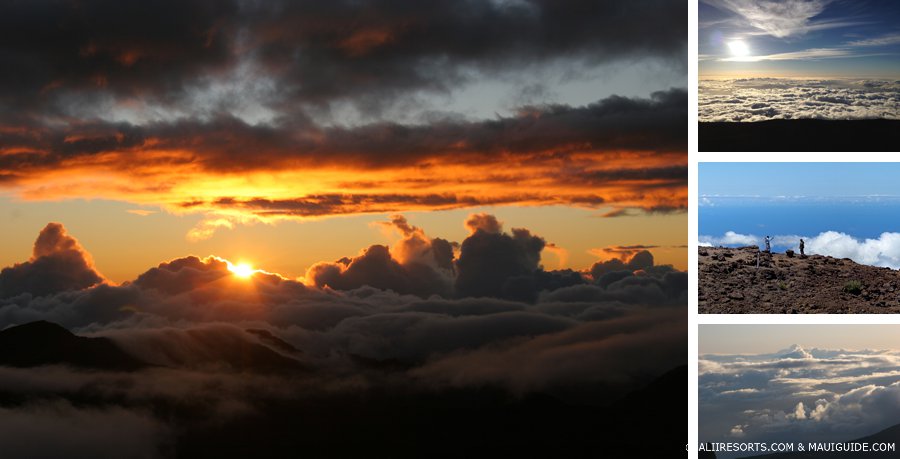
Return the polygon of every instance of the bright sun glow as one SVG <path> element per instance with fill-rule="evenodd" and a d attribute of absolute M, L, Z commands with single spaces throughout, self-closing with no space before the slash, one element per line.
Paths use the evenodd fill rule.
<path fill-rule="evenodd" d="M 750 55 L 750 50 L 748 46 L 744 41 L 740 40 L 737 40 L 726 43 L 732 55 L 736 57 L 746 57 Z"/>
<path fill-rule="evenodd" d="M 228 269 L 236 276 L 242 278 L 248 278 L 253 275 L 255 271 L 249 264 L 244 263 L 240 263 L 235 265 L 229 264 Z"/>

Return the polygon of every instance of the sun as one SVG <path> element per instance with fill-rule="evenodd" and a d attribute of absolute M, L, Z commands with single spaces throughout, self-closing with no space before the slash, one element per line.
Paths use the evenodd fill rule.
<path fill-rule="evenodd" d="M 727 43 L 727 45 L 732 55 L 736 57 L 746 57 L 750 55 L 750 50 L 748 45 L 742 40 L 735 40 Z"/>
<path fill-rule="evenodd" d="M 234 264 L 228 263 L 228 269 L 236 276 L 242 278 L 248 278 L 252 276 L 256 271 L 250 265 L 246 263 L 242 263 Z"/>

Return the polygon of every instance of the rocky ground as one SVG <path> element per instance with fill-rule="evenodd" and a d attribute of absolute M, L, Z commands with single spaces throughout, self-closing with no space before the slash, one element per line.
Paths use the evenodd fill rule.
<path fill-rule="evenodd" d="M 816 255 L 799 256 L 782 253 L 760 253 L 757 268 L 757 247 L 725 248 L 699 247 L 699 313 L 731 314 L 746 313 L 900 313 L 900 271 L 858 264 L 849 259 L 840 259 Z"/>

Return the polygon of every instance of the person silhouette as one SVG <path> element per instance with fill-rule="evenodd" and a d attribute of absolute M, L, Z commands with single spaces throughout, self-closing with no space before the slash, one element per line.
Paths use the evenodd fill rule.
<path fill-rule="evenodd" d="M 765 238 L 765 252 L 770 253 L 771 253 L 771 249 L 770 244 L 771 239 L 770 236 L 767 235 Z"/>
<path fill-rule="evenodd" d="M 806 255 L 804 253 L 804 246 L 805 248 L 804 240 L 802 239 L 800 239 L 799 247 L 800 255 L 802 256 Z"/>

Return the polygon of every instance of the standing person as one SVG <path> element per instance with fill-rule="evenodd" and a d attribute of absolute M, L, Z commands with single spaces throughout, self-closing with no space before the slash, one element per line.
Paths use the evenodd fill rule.
<path fill-rule="evenodd" d="M 799 249 L 801 257 L 802 256 L 804 256 L 804 249 L 805 245 L 803 239 L 800 239 Z"/>
<path fill-rule="evenodd" d="M 770 253 L 771 253 L 770 242 L 770 236 L 767 235 L 765 238 L 765 252 Z"/>

